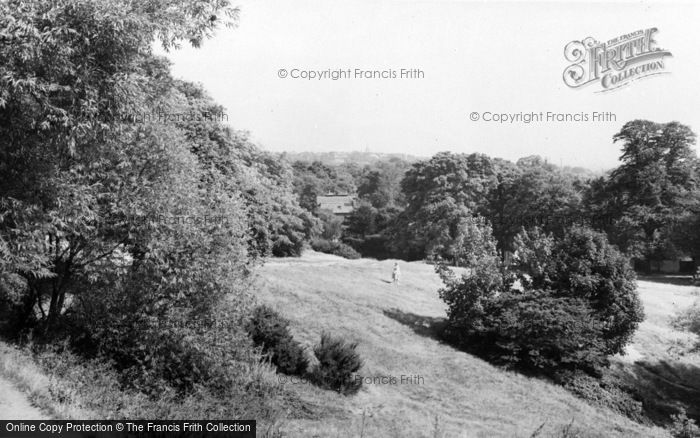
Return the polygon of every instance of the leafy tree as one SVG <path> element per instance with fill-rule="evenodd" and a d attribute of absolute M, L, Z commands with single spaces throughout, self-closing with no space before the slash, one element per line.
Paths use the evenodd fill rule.
<path fill-rule="evenodd" d="M 270 256 L 300 256 L 303 245 L 319 227 L 318 221 L 298 205 L 293 192 L 293 174 L 290 164 L 260 149 L 250 142 L 246 133 L 233 131 L 221 122 L 217 115 L 225 114 L 223 107 L 216 104 L 199 86 L 175 80 L 175 85 L 187 101 L 182 110 L 184 114 L 204 115 L 176 121 L 176 126 L 184 131 L 191 145 L 191 149 L 207 172 L 220 172 L 226 177 L 229 191 L 241 194 L 248 208 L 249 234 L 249 253 L 258 257 Z"/>
<path fill-rule="evenodd" d="M 404 200 L 400 184 L 405 174 L 409 167 L 409 163 L 398 158 L 394 158 L 387 161 L 382 161 L 366 166 L 363 170 L 358 186 L 357 193 L 359 197 L 366 200 L 375 208 L 380 209 L 395 206 L 403 206 Z"/>
<path fill-rule="evenodd" d="M 494 233 L 501 249 L 511 249 L 514 237 L 522 227 L 541 227 L 546 230 L 562 235 L 565 229 L 573 223 L 584 220 L 580 213 L 581 191 L 576 185 L 576 178 L 547 163 L 538 156 L 520 158 L 515 166 L 508 162 L 499 161 L 497 166 L 498 186 L 491 192 L 485 214 L 494 224 Z"/>
<path fill-rule="evenodd" d="M 587 197 L 587 203 L 592 217 L 606 217 L 606 223 L 602 225 L 614 243 L 618 244 L 626 253 L 637 259 L 656 260 L 675 255 L 676 250 L 673 237 L 676 219 L 683 217 L 699 202 L 698 187 L 697 159 L 692 147 L 695 142 L 695 134 L 686 126 L 676 122 L 662 124 L 644 120 L 635 120 L 625 124 L 621 130 L 614 136 L 614 140 L 623 143 L 621 159 L 622 164 L 612 172 L 608 178 L 596 182 Z"/>
<path fill-rule="evenodd" d="M 128 384 L 164 381 L 183 391 L 203 385 L 221 395 L 234 380 L 230 370 L 250 348 L 241 319 L 252 306 L 248 277 L 258 255 L 250 241 L 251 218 L 296 217 L 294 213 L 270 195 L 285 187 L 284 169 L 271 157 L 256 153 L 248 142 L 210 121 L 160 119 L 143 115 L 196 113 L 216 109 L 197 87 L 171 79 L 166 61 L 152 55 L 152 44 L 157 38 L 169 49 L 185 39 L 197 45 L 213 30 L 216 22 L 236 12 L 225 1 L 169 2 L 166 9 L 157 1 L 111 1 L 81 0 L 74 2 L 0 2 L 0 274 L 0 300 L 15 327 L 50 337 L 67 335 L 82 352 L 109 356 Z M 282 219 L 275 226 L 258 227 L 283 236 L 301 228 Z M 229 330 L 215 337 L 210 334 L 227 306 L 226 322 Z M 257 185 L 263 195 L 245 193 L 243 188 Z"/>
<path fill-rule="evenodd" d="M 458 266 L 467 268 L 466 272 L 459 275 L 445 264 L 440 262 L 436 263 L 436 271 L 440 276 L 445 286 L 439 290 L 440 297 L 447 305 L 447 313 L 449 324 L 446 330 L 446 336 L 452 341 L 463 347 L 486 330 L 486 320 L 488 303 L 497 297 L 509 282 L 503 268 L 490 227 L 483 220 L 473 219 L 467 221 L 463 235 L 469 238 L 461 240 L 462 246 L 459 251 Z"/>
<path fill-rule="evenodd" d="M 324 239 L 332 241 L 336 241 L 340 239 L 342 232 L 343 219 L 337 216 L 332 211 L 320 209 L 318 214 L 322 225 L 322 230 L 319 236 Z"/>
<path fill-rule="evenodd" d="M 527 288 L 533 289 L 552 290 L 556 295 L 586 300 L 596 318 L 600 321 L 607 354 L 622 353 L 624 346 L 628 343 L 644 316 L 642 306 L 636 291 L 635 275 L 626 258 L 609 242 L 604 234 L 585 227 L 575 226 L 568 230 L 563 238 L 554 240 L 537 230 L 529 234 L 525 233 L 516 240 L 523 247 L 518 247 L 515 270 L 521 278 L 525 273 L 529 279 L 526 284 Z"/>
<path fill-rule="evenodd" d="M 93 267 L 105 262 L 119 249 L 133 244 L 130 230 L 119 224 L 122 217 L 133 214 L 141 218 L 155 205 L 163 204 L 153 197 L 153 189 L 164 181 L 158 172 L 172 166 L 174 176 L 194 164 L 182 149 L 183 142 L 179 134 L 161 126 L 126 123 L 121 116 L 135 112 L 149 113 L 152 102 L 164 99 L 159 81 L 150 74 L 159 63 L 151 54 L 151 42 L 157 37 L 167 49 L 185 38 L 196 45 L 213 30 L 212 14 L 234 17 L 236 12 L 223 1 L 202 2 L 197 8 L 186 2 L 175 2 L 166 14 L 152 2 L 101 2 L 84 0 L 76 2 L 3 2 L 0 6 L 0 134 L 0 203 L 3 207 L 0 235 L 6 254 L 3 276 L 11 279 L 10 283 L 22 289 L 20 321 L 29 318 L 36 303 L 49 323 L 55 321 L 62 311 L 68 289 Z"/>
<path fill-rule="evenodd" d="M 449 248 L 453 242 L 459 240 L 458 230 L 467 217 L 477 214 L 478 210 L 486 204 L 489 193 L 497 183 L 493 162 L 486 155 L 475 154 L 467 155 L 444 152 L 435 155 L 429 160 L 413 164 L 400 184 L 407 203 L 406 208 L 398 218 L 393 232 L 396 252 L 407 258 L 421 258 L 433 253 L 439 256 L 449 257 Z"/>
<path fill-rule="evenodd" d="M 386 207 L 379 209 L 372 206 L 368 201 L 364 200 L 356 207 L 346 220 L 347 226 L 343 234 L 343 240 L 347 243 L 351 245 L 365 257 L 372 257 L 380 259 L 390 258 L 395 256 L 391 248 L 390 242 L 392 229 L 401 211 L 398 207 Z"/>
<path fill-rule="evenodd" d="M 641 306 L 635 287 L 634 274 L 624 257 L 608 242 L 604 235 L 582 227 L 573 227 L 560 239 L 536 229 L 522 232 L 514 238 L 516 250 L 511 266 L 503 266 L 488 228 L 476 223 L 464 248 L 463 265 L 469 269 L 459 277 L 451 268 L 439 264 L 436 269 L 446 286 L 438 292 L 448 307 L 447 339 L 461 347 L 482 355 L 492 361 L 550 374 L 566 369 L 593 371 L 607 362 L 607 356 L 622 352 L 643 317 Z M 521 288 L 514 288 L 515 278 L 521 279 Z"/>
<path fill-rule="evenodd" d="M 363 239 L 368 235 L 376 234 L 379 230 L 377 224 L 377 220 L 378 210 L 370 203 L 366 201 L 361 201 L 349 216 L 347 219 L 347 227 L 346 234 L 359 239 Z"/>

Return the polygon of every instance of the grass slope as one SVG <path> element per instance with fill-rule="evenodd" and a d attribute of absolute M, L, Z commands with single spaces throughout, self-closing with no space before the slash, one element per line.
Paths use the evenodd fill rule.
<path fill-rule="evenodd" d="M 313 408 L 307 414 L 287 419 L 282 429 L 289 436 L 347 437 L 351 436 L 384 437 L 438 436 L 443 437 L 528 437 L 543 424 L 540 436 L 558 435 L 560 430 L 573 422 L 570 436 L 638 437 L 667 436 L 662 429 L 645 427 L 604 409 L 593 407 L 553 384 L 505 371 L 438 341 L 431 330 L 445 316 L 445 309 L 437 294 L 441 282 L 429 264 L 401 262 L 402 282 L 398 287 L 389 282 L 394 261 L 350 260 L 311 252 L 298 259 L 271 259 L 261 271 L 261 301 L 270 304 L 291 320 L 294 334 L 310 351 L 324 329 L 360 342 L 359 351 L 365 362 L 360 374 L 365 377 L 390 376 L 421 376 L 411 384 L 366 384 L 357 396 L 346 397 L 296 381 L 285 383 Z"/>
<path fill-rule="evenodd" d="M 636 334 L 626 356 L 616 358 L 611 369 L 624 382 L 637 389 L 645 407 L 646 414 L 656 421 L 665 421 L 681 407 L 685 408 L 691 417 L 700 421 L 700 354 L 697 335 L 679 330 L 674 321 L 700 297 L 700 288 L 688 285 L 687 278 L 672 284 L 673 278 L 644 277 L 638 283 L 638 289 L 645 308 L 645 319 Z"/>

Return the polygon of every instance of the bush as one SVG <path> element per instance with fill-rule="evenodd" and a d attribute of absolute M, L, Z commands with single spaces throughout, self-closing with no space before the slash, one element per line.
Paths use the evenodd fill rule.
<path fill-rule="evenodd" d="M 677 329 L 688 331 L 697 335 L 700 336 L 700 302 L 696 302 L 689 308 L 683 311 L 673 319 L 673 324 Z"/>
<path fill-rule="evenodd" d="M 341 242 L 336 242 L 325 239 L 313 239 L 311 242 L 311 247 L 316 251 L 339 256 L 348 259 L 357 259 L 362 256 L 354 249 L 350 246 Z"/>
<path fill-rule="evenodd" d="M 343 218 L 339 217 L 329 210 L 319 210 L 318 215 L 322 225 L 322 230 L 320 236 L 323 239 L 333 241 L 339 239 L 343 232 Z"/>
<path fill-rule="evenodd" d="M 642 423 L 649 422 L 645 416 L 642 402 L 636 399 L 629 393 L 636 393 L 633 388 L 626 387 L 614 377 L 606 374 L 601 378 L 596 378 L 577 370 L 576 372 L 566 372 L 558 373 L 556 377 L 556 381 L 573 393 L 587 401 L 596 405 L 612 410 L 636 421 Z"/>
<path fill-rule="evenodd" d="M 280 387 L 271 366 L 258 362 L 256 357 L 251 357 L 249 361 L 229 364 L 236 376 L 236 384 L 229 385 L 221 392 L 213 391 L 211 387 L 199 386 L 185 395 L 168 385 L 156 396 L 150 397 L 129 385 L 123 385 L 123 376 L 113 368 L 111 361 L 101 358 L 88 360 L 65 349 L 66 345 L 56 346 L 33 345 L 32 349 L 11 347 L 0 341 L 0 375 L 16 383 L 21 390 L 27 393 L 33 403 L 54 417 L 66 419 L 99 418 L 110 420 L 167 418 L 173 420 L 196 418 L 267 418 L 271 412 L 279 408 Z"/>
<path fill-rule="evenodd" d="M 381 233 L 376 235 L 369 235 L 362 238 L 347 237 L 343 239 L 344 242 L 360 253 L 362 257 L 369 258 L 374 258 L 378 260 L 383 260 L 391 258 L 397 258 L 389 247 L 389 243 L 390 239 Z"/>
<path fill-rule="evenodd" d="M 537 372 L 546 372 L 556 369 L 571 369 L 582 368 L 593 370 L 607 363 L 601 325 L 591 317 L 592 311 L 584 300 L 572 298 L 562 298 L 555 296 L 549 291 L 532 291 L 526 294 L 514 293 L 505 293 L 488 302 L 483 322 L 485 330 L 481 333 L 479 341 L 484 351 L 494 362 L 510 365 Z"/>
<path fill-rule="evenodd" d="M 448 340 L 496 362 L 550 375 L 560 370 L 583 370 L 595 374 L 598 368 L 607 364 L 607 356 L 622 352 L 643 317 L 641 306 L 636 290 L 633 272 L 622 255 L 608 243 L 605 235 L 580 227 L 573 227 L 562 239 L 556 240 L 537 231 L 516 235 L 514 262 L 507 268 L 500 264 L 489 232 L 481 232 L 481 249 L 464 243 L 457 252 L 470 270 L 459 278 L 447 267 L 439 264 L 436 269 L 445 284 L 439 295 L 448 306 L 448 326 L 445 332 Z M 523 291 L 511 289 L 515 277 L 521 279 Z"/>
<path fill-rule="evenodd" d="M 362 385 L 362 380 L 356 378 L 356 374 L 362 366 L 362 361 L 356 351 L 358 343 L 349 343 L 342 339 L 333 337 L 323 332 L 320 343 L 314 349 L 314 353 L 319 362 L 314 368 L 312 375 L 312 379 L 320 386 L 332 389 L 344 394 L 353 394 L 357 392 Z"/>
<path fill-rule="evenodd" d="M 288 328 L 290 322 L 270 307 L 264 305 L 255 308 L 253 315 L 247 324 L 246 329 L 256 345 L 262 347 L 263 352 L 269 355 L 271 362 L 283 373 L 295 375 L 302 375 L 308 369 L 308 360 L 302 347 L 292 336 Z"/>
<path fill-rule="evenodd" d="M 678 414 L 672 416 L 673 423 L 670 429 L 670 432 L 673 438 L 700 438 L 700 427 L 698 427 L 694 420 L 688 418 L 684 409 Z"/>
<path fill-rule="evenodd" d="M 636 276 L 627 259 L 618 249 L 609 243 L 606 235 L 584 227 L 577 226 L 570 229 L 563 238 L 555 244 L 553 274 L 550 279 L 552 289 L 559 291 L 560 295 L 586 299 L 595 312 L 594 316 L 601 324 L 608 354 L 620 354 L 624 352 L 625 345 L 629 343 L 640 322 L 644 319 L 643 308 L 636 289 Z"/>

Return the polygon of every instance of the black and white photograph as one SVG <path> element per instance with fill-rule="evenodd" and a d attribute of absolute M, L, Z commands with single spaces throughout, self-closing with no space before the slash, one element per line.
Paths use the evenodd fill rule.
<path fill-rule="evenodd" d="M 700 50 L 700 3 L 681 0 L 553 1 L 395 0 L 0 0 L 0 438 L 297 438 L 700 438 Z"/>

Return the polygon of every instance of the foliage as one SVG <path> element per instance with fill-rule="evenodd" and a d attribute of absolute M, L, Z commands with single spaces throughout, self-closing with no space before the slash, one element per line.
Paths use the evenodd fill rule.
<path fill-rule="evenodd" d="M 182 112 L 188 114 L 209 115 L 209 117 L 195 117 L 177 120 L 176 126 L 185 132 L 192 151 L 209 174 L 221 173 L 226 176 L 227 191 L 240 194 L 247 207 L 249 242 L 249 252 L 252 256 L 261 257 L 272 255 L 279 257 L 300 255 L 304 242 L 319 229 L 319 222 L 297 204 L 293 191 L 293 174 L 291 166 L 284 160 L 260 149 L 251 143 L 246 133 L 233 131 L 219 120 L 225 115 L 223 108 L 213 102 L 201 87 L 187 83 L 175 81 L 175 85 L 186 100 L 186 106 Z"/>
<path fill-rule="evenodd" d="M 622 164 L 609 175 L 593 184 L 586 200 L 590 216 L 595 220 L 601 217 L 606 220 L 597 226 L 607 232 L 613 242 L 630 256 L 642 260 L 657 260 L 675 256 L 683 247 L 683 239 L 674 238 L 684 227 L 679 230 L 674 227 L 677 222 L 686 220 L 690 211 L 697 208 L 700 198 L 697 157 L 692 148 L 695 142 L 695 135 L 689 127 L 676 122 L 662 124 L 644 120 L 635 120 L 625 124 L 613 139 L 623 143 L 621 159 Z"/>
<path fill-rule="evenodd" d="M 476 226 L 482 241 L 472 238 L 469 245 L 464 245 L 468 271 L 459 278 L 451 269 L 439 264 L 436 269 L 446 286 L 438 292 L 448 307 L 448 324 L 446 335 L 450 341 L 464 348 L 468 348 L 493 361 L 541 373 L 552 373 L 561 369 L 580 369 L 592 372 L 607 363 L 607 356 L 622 352 L 643 317 L 641 306 L 635 288 L 634 275 L 627 262 L 617 250 L 608 243 L 604 235 L 581 227 L 573 227 L 562 238 L 556 239 L 540 230 L 524 231 L 515 237 L 516 251 L 512 265 L 502 267 L 496 252 L 494 240 L 486 227 Z M 520 280 L 522 291 L 511 287 L 516 278 Z"/>
<path fill-rule="evenodd" d="M 380 209 L 391 207 L 403 206 L 404 202 L 404 198 L 401 188 L 400 183 L 409 167 L 409 163 L 403 160 L 397 158 L 393 158 L 386 161 L 380 161 L 371 165 L 366 165 L 363 169 L 357 189 L 357 195 L 376 209 Z"/>
<path fill-rule="evenodd" d="M 33 403 L 53 416 L 67 419 L 96 418 L 119 420 L 138 418 L 143 419 L 180 419 L 226 417 L 263 419 L 271 410 L 278 409 L 278 399 L 283 393 L 270 367 L 253 356 L 243 361 L 232 364 L 236 374 L 237 384 L 229 386 L 223 395 L 214 393 L 208 387 L 199 387 L 184 396 L 172 387 L 167 386 L 154 398 L 123 383 L 123 376 L 117 372 L 109 360 L 98 358 L 88 360 L 65 349 L 64 345 L 54 346 L 38 346 L 21 349 L 0 344 L 0 374 L 28 392 Z"/>
<path fill-rule="evenodd" d="M 29 321 L 37 304 L 44 322 L 53 323 L 65 309 L 67 291 L 73 292 L 104 273 L 125 272 L 119 253 L 133 254 L 144 270 L 168 272 L 170 285 L 184 263 L 205 253 L 213 260 L 226 251 L 235 270 L 247 263 L 237 244 L 241 234 L 239 201 L 236 195 L 220 193 L 220 181 L 201 182 L 197 159 L 190 154 L 184 136 L 167 124 L 135 123 L 124 115 L 155 112 L 155 106 L 162 104 L 167 111 L 179 108 L 168 87 L 168 78 L 159 77 L 166 65 L 151 54 L 151 43 L 157 36 L 168 46 L 187 36 L 195 44 L 213 28 L 213 21 L 202 19 L 201 13 L 231 12 L 223 1 L 202 2 L 197 9 L 187 2 L 175 2 L 166 14 L 148 2 L 5 2 L 0 17 L 2 65 L 1 69 L 0 126 L 0 190 L 3 209 L 0 230 L 4 259 L 2 276 L 12 278 L 12 294 L 21 294 L 20 320 Z M 187 216 L 200 218 L 206 215 L 227 218 L 227 224 L 164 224 L 154 218 Z M 183 277 L 182 290 L 194 285 Z M 203 245 L 211 245 L 211 251 L 203 252 Z M 195 281 L 212 282 L 203 276 Z"/>
<path fill-rule="evenodd" d="M 391 230 L 398 216 L 402 212 L 399 208 L 390 206 L 382 208 L 377 208 L 373 206 L 366 200 L 360 202 L 346 220 L 347 227 L 344 232 L 344 236 L 343 240 L 361 253 L 363 257 L 372 257 L 380 259 L 392 258 L 395 255 L 391 247 Z"/>
<path fill-rule="evenodd" d="M 683 311 L 677 316 L 675 318 L 673 322 L 676 327 L 681 330 L 686 330 L 699 336 L 700 336 L 700 302 L 695 302 L 692 306 Z"/>
<path fill-rule="evenodd" d="M 493 224 L 495 236 L 501 249 L 512 249 L 513 239 L 522 227 L 540 227 L 546 231 L 562 235 L 565 229 L 573 224 L 586 219 L 579 214 L 583 188 L 581 182 L 576 176 L 566 173 L 561 169 L 547 163 L 538 156 L 520 158 L 515 165 L 502 160 L 494 160 L 498 180 L 498 184 L 491 192 L 483 213 Z"/>
<path fill-rule="evenodd" d="M 356 192 L 354 177 L 347 170 L 339 166 L 330 166 L 318 161 L 309 162 L 301 161 L 295 161 L 292 165 L 294 176 L 294 191 L 297 195 L 299 205 L 311 213 L 317 214 L 318 210 L 317 196 L 324 195 L 329 193 L 336 194 L 351 194 Z"/>
<path fill-rule="evenodd" d="M 256 407 L 255 381 L 247 381 L 254 349 L 241 318 L 251 310 L 250 274 L 262 257 L 272 254 L 296 256 L 319 223 L 297 205 L 292 192 L 292 169 L 281 160 L 256 148 L 244 134 L 229 129 L 218 116 L 224 111 L 198 86 L 172 79 L 167 61 L 152 54 L 155 39 L 168 49 L 185 40 L 197 45 L 212 32 L 218 22 L 235 18 L 237 11 L 222 0 L 162 3 L 150 0 L 129 1 L 21 2 L 0 2 L 0 159 L 0 312 L 17 336 L 31 335 L 41 343 L 70 338 L 70 349 L 83 357 L 101 360 L 116 370 L 120 386 L 170 402 L 177 397 L 202 405 L 202 410 L 183 410 L 173 416 L 209 411 L 206 415 L 228 412 L 215 406 L 225 399 L 249 400 Z"/>
<path fill-rule="evenodd" d="M 696 438 L 700 437 L 700 429 L 694 420 L 688 418 L 684 409 L 681 412 L 672 416 L 673 423 L 670 429 L 670 432 L 673 438 Z"/>
<path fill-rule="evenodd" d="M 359 355 L 356 351 L 358 344 L 349 342 L 324 332 L 322 335 L 320 343 L 314 348 L 314 353 L 318 361 L 312 372 L 312 376 L 315 382 L 323 387 L 332 389 L 344 394 L 354 394 L 362 387 L 362 379 L 357 379 L 356 374 L 362 366 L 362 361 Z"/>
<path fill-rule="evenodd" d="M 586 300 L 602 326 L 607 354 L 623 353 L 624 345 L 629 342 L 638 325 L 643 319 L 643 310 L 636 290 L 635 277 L 627 259 L 613 246 L 609 244 L 606 235 L 588 228 L 575 226 L 570 229 L 563 238 L 551 242 L 551 237 L 542 235 L 538 230 L 534 232 L 535 238 L 526 238 L 526 232 L 518 241 L 526 245 L 516 250 L 517 264 L 514 268 L 520 278 L 528 275 L 527 288 L 552 290 L 562 297 L 572 297 Z"/>
<path fill-rule="evenodd" d="M 592 316 L 592 312 L 585 300 L 559 297 L 549 291 L 532 290 L 525 294 L 515 293 L 504 293 L 489 302 L 485 310 L 484 326 L 492 329 L 479 337 L 495 341 L 493 347 L 485 346 L 488 355 L 493 361 L 537 372 L 548 372 L 560 368 L 567 369 L 578 368 L 592 370 L 605 364 L 605 348 L 600 324 Z"/>
<path fill-rule="evenodd" d="M 554 379 L 568 390 L 592 404 L 606 408 L 632 419 L 640 423 L 649 422 L 644 413 L 643 404 L 634 393 L 634 389 L 623 386 L 616 379 L 606 375 L 595 377 L 580 371 L 566 371 L 557 373 Z"/>
<path fill-rule="evenodd" d="M 444 251 L 460 238 L 458 234 L 464 219 L 475 214 L 479 206 L 484 204 L 488 194 L 496 184 L 496 176 L 492 161 L 484 155 L 476 154 L 466 155 L 443 152 L 437 154 L 427 161 L 414 163 L 400 184 L 407 203 L 406 208 L 397 220 L 393 232 L 395 251 L 408 259 L 424 258 L 431 252 L 440 257 L 448 258 L 449 254 Z"/>
<path fill-rule="evenodd" d="M 255 308 L 253 314 L 246 327 L 255 345 L 261 347 L 263 352 L 269 355 L 271 362 L 276 365 L 279 371 L 287 374 L 298 375 L 303 375 L 309 366 L 304 350 L 298 342 L 294 340 L 289 330 L 289 321 L 271 308 L 264 305 Z"/>
<path fill-rule="evenodd" d="M 331 241 L 324 239 L 311 239 L 311 248 L 316 251 L 339 256 L 348 259 L 357 259 L 362 256 L 354 249 L 350 246 L 344 243 L 335 241 Z"/>
<path fill-rule="evenodd" d="M 341 236 L 343 232 L 343 218 L 336 215 L 332 211 L 322 209 L 318 211 L 317 215 L 321 222 L 322 230 L 320 234 L 320 238 L 331 241 L 337 241 Z"/>
<path fill-rule="evenodd" d="M 473 339 L 488 330 L 486 320 L 489 302 L 495 299 L 508 282 L 499 257 L 497 253 L 495 240 L 490 233 L 490 228 L 482 221 L 474 221 L 470 222 L 469 233 L 477 239 L 460 248 L 461 267 L 467 268 L 467 272 L 459 276 L 450 268 L 440 261 L 436 265 L 436 271 L 440 276 L 445 286 L 439 290 L 440 297 L 447 305 L 447 313 L 449 324 L 444 334 L 460 346 L 465 346 Z"/>

